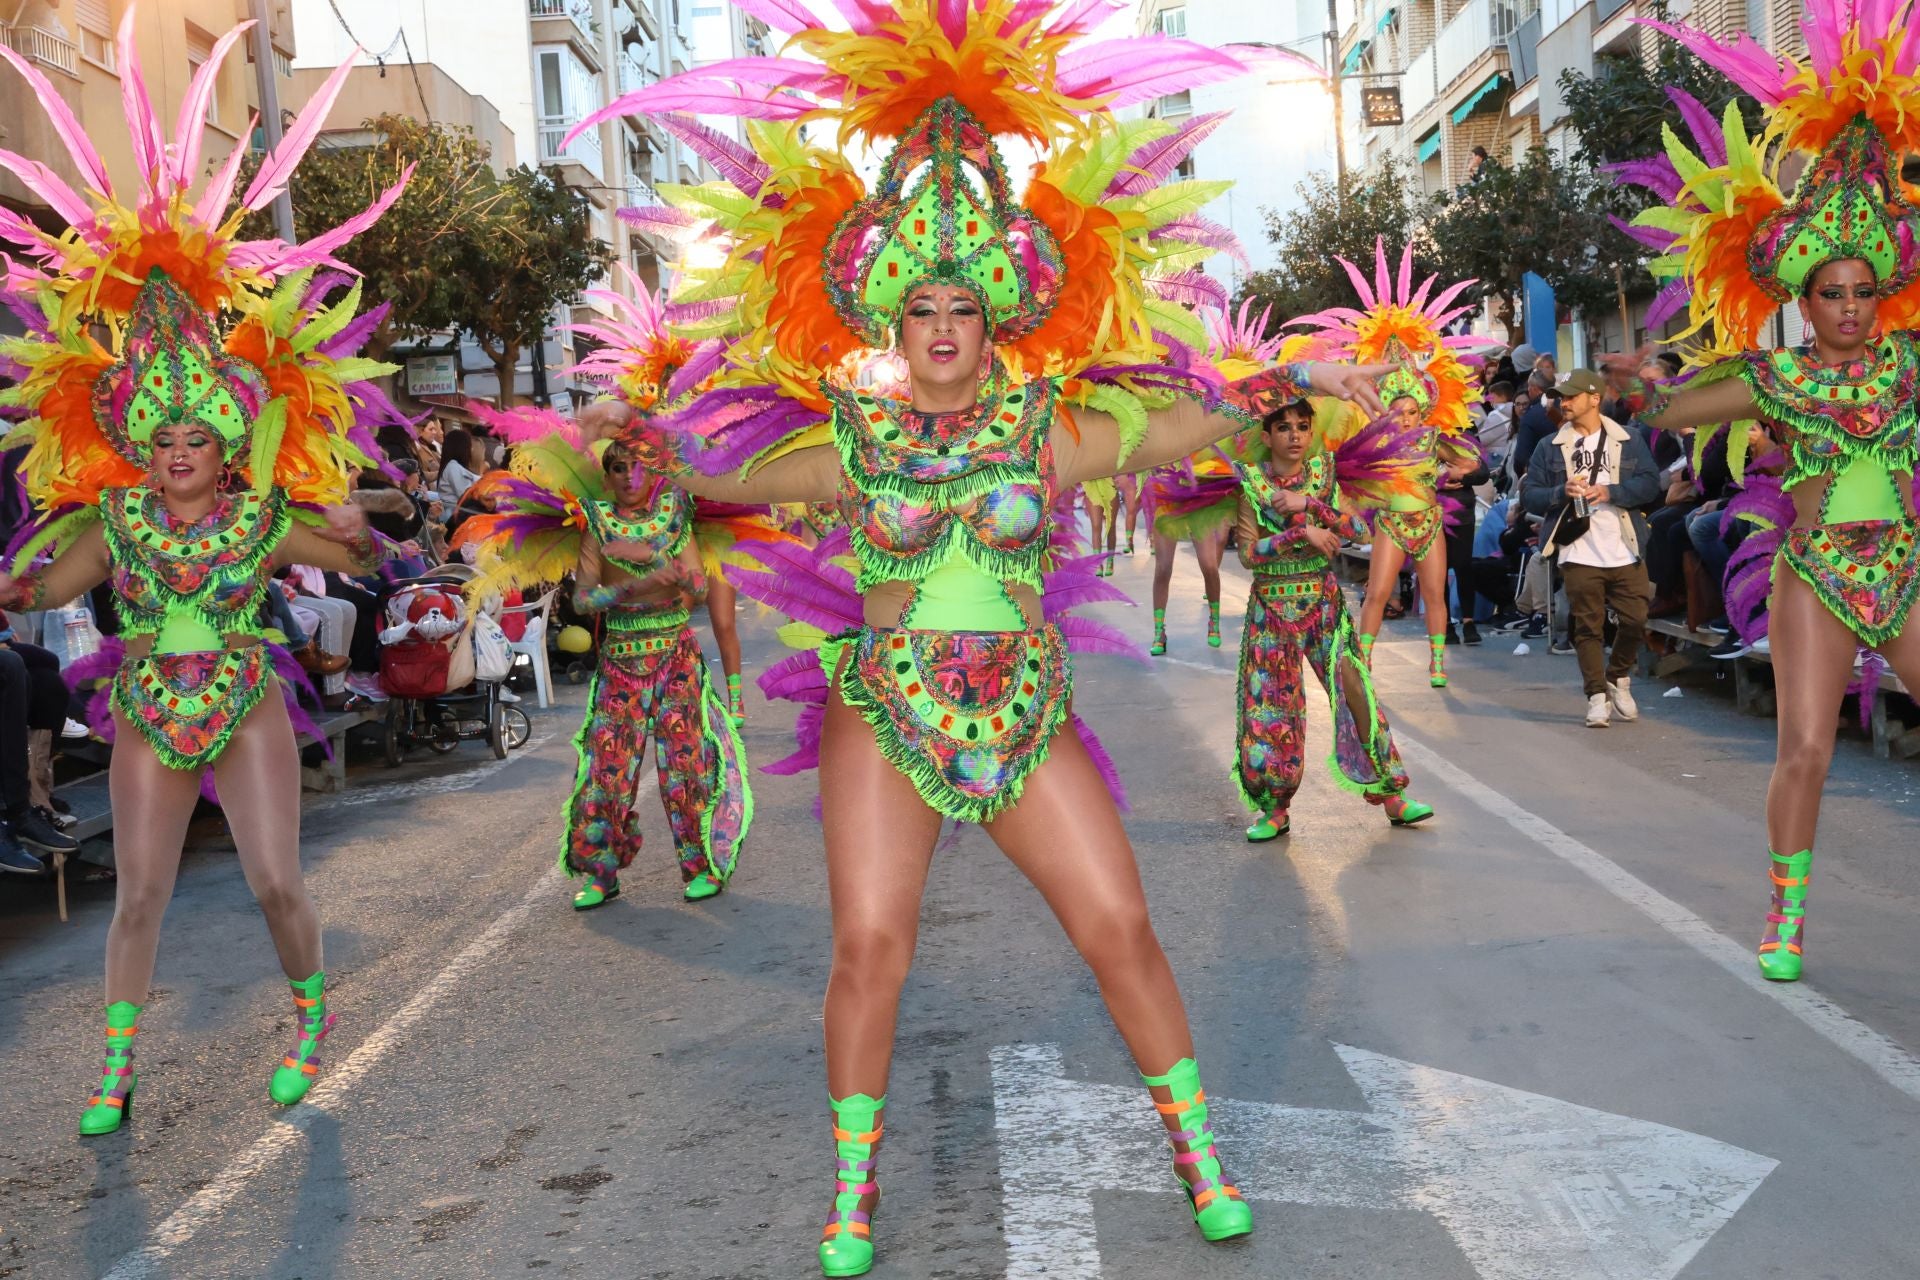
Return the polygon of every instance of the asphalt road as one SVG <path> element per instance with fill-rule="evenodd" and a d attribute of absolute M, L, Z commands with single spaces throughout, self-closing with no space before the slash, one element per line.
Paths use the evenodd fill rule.
<path fill-rule="evenodd" d="M 1150 669 L 1109 658 L 1081 664 L 1077 707 L 1103 736 L 1133 791 L 1129 825 L 1161 933 L 1186 991 L 1229 1169 L 1255 1200 L 1256 1236 L 1229 1247 L 1201 1243 L 1156 1149 L 1158 1131 L 1092 985 L 1040 901 L 976 830 L 938 856 L 891 1089 L 876 1277 L 1247 1277 L 1574 1280 L 1904 1278 L 1920 1273 L 1915 1126 L 1920 1116 L 1920 935 L 1910 838 L 1915 766 L 1874 760 L 1857 732 L 1842 742 L 1830 787 L 1811 912 L 1809 983 L 1769 988 L 1749 972 L 1766 892 L 1760 803 L 1771 753 L 1771 721 L 1741 717 L 1708 677 L 1641 687 L 1642 722 L 1587 732 L 1572 660 L 1499 642 L 1451 653 L 1452 688 L 1429 690 L 1417 622 L 1394 624 L 1375 660 L 1429 826 L 1398 832 L 1321 773 L 1325 713 L 1289 841 L 1250 847 L 1230 779 L 1232 668 L 1244 580 L 1229 570 L 1227 648 L 1205 647 L 1192 561 L 1175 581 L 1173 652 Z M 166 926 L 155 994 L 141 1028 L 138 1113 L 118 1135 L 81 1141 L 73 1126 L 99 1060 L 99 974 L 111 893 L 82 887 L 64 927 L 41 885 L 0 887 L 0 1277 L 807 1277 L 832 1175 L 817 1022 L 830 933 L 812 778 L 757 777 L 758 825 L 732 889 L 703 906 L 684 905 L 652 797 L 643 804 L 652 846 L 610 908 L 577 916 L 552 868 L 582 690 L 535 720 L 535 744 L 496 767 L 478 744 L 390 775 L 371 765 L 343 797 L 310 800 L 305 817 L 307 870 L 323 914 L 339 1024 L 310 1104 L 277 1112 L 264 1082 L 292 1034 L 286 988 L 231 855 L 213 846 L 190 853 Z M 755 701 L 747 737 L 756 759 L 783 755 L 790 715 Z M 750 670 L 779 656 L 768 621 L 747 622 Z M 1145 600 L 1145 561 L 1123 561 L 1118 583 Z M 1145 638 L 1146 612 L 1109 611 Z"/>

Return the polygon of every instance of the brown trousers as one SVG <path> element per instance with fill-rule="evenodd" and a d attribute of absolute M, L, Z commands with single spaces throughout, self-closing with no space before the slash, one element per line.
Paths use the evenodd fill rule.
<path fill-rule="evenodd" d="M 1581 672 L 1585 697 L 1607 692 L 1607 684 L 1631 673 L 1641 647 L 1648 610 L 1650 585 L 1643 563 L 1638 562 L 1616 569 L 1574 564 L 1562 565 L 1561 571 L 1571 613 L 1570 634 Z M 1604 631 L 1608 609 L 1613 610 L 1617 625 L 1611 654 L 1606 653 Z"/>

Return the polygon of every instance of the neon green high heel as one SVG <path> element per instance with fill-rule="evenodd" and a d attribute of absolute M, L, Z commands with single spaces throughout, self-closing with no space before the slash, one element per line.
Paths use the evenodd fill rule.
<path fill-rule="evenodd" d="M 871 1237 L 872 1216 L 879 1202 L 880 1190 L 874 1172 L 877 1147 L 883 1134 L 879 1117 L 886 1105 L 886 1099 L 857 1094 L 844 1099 L 828 1099 L 833 1110 L 837 1160 L 835 1197 L 817 1252 L 823 1275 L 831 1278 L 865 1275 L 873 1266 L 874 1252 Z"/>
<path fill-rule="evenodd" d="M 723 882 L 709 872 L 703 872 L 696 875 L 686 884 L 683 894 L 684 900 L 691 902 L 703 900 L 717 895 L 723 890 Z"/>
<path fill-rule="evenodd" d="M 1169 1101 L 1153 1103 L 1169 1127 L 1175 1167 L 1187 1196 L 1194 1221 L 1204 1238 L 1213 1243 L 1246 1235 L 1252 1231 L 1251 1210 L 1237 1188 L 1225 1178 L 1211 1133 L 1205 1096 L 1193 1058 L 1181 1059 L 1165 1076 L 1141 1076 L 1148 1088 L 1167 1088 Z"/>
<path fill-rule="evenodd" d="M 327 1012 L 324 993 L 325 971 L 317 971 L 306 979 L 289 981 L 301 1027 L 300 1036 L 272 1077 L 269 1088 L 271 1099 L 281 1105 L 294 1105 L 302 1100 L 316 1080 L 319 1062 L 318 1047 L 333 1027 L 335 1016 Z"/>
<path fill-rule="evenodd" d="M 745 724 L 745 716 L 741 685 L 741 677 L 737 674 L 728 674 L 726 678 L 729 717 L 735 727 Z"/>
<path fill-rule="evenodd" d="M 1362 665 L 1370 672 L 1371 668 L 1371 658 L 1376 637 L 1369 633 L 1357 633 L 1355 640 Z"/>
<path fill-rule="evenodd" d="M 1434 688 L 1446 688 L 1448 681 L 1444 668 L 1445 639 L 1444 635 L 1438 636 L 1429 635 L 1430 651 L 1430 685 Z"/>
<path fill-rule="evenodd" d="M 1412 826 L 1430 819 L 1435 813 L 1433 807 L 1422 802 L 1408 799 L 1404 794 L 1397 793 L 1386 797 L 1368 797 L 1383 808 L 1392 826 Z"/>
<path fill-rule="evenodd" d="M 1208 604 L 1209 616 L 1207 639 L 1209 646 L 1216 649 L 1221 647 L 1222 641 L 1220 626 L 1220 612 L 1221 606 L 1219 600 L 1210 600 Z"/>
<path fill-rule="evenodd" d="M 1758 948 L 1758 963 L 1764 978 L 1775 981 L 1797 981 L 1802 975 L 1805 903 L 1810 877 L 1812 850 L 1808 849 L 1786 856 L 1770 852 L 1770 878 L 1774 887 L 1767 917 L 1769 928 Z"/>
<path fill-rule="evenodd" d="M 1154 611 L 1154 637 L 1149 650 L 1151 656 L 1160 656 L 1165 654 L 1168 648 L 1165 621 L 1165 609 L 1157 607 Z"/>
<path fill-rule="evenodd" d="M 132 1039 L 137 1031 L 136 1023 L 143 1007 L 122 1000 L 106 1006 L 106 1040 L 105 1063 L 101 1080 L 79 1121 L 79 1133 L 84 1136 L 99 1136 L 115 1132 L 130 1115 L 137 1078 L 132 1066 Z"/>

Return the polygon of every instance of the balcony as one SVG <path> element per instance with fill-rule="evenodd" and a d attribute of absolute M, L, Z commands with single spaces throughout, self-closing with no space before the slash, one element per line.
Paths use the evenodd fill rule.
<path fill-rule="evenodd" d="M 1537 11 L 1519 26 L 1508 40 L 1509 63 L 1517 89 L 1524 89 L 1538 78 L 1538 47 L 1543 31 L 1543 14 Z"/>
<path fill-rule="evenodd" d="M 1436 77 L 1436 48 L 1430 46 L 1409 64 L 1402 78 L 1403 118 L 1410 124 L 1432 103 L 1438 92 Z"/>
<path fill-rule="evenodd" d="M 623 96 L 637 91 L 658 82 L 659 78 L 658 74 L 650 68 L 637 65 L 628 58 L 623 57 L 618 60 L 618 92 Z"/>
<path fill-rule="evenodd" d="M 601 68 L 600 25 L 591 0 L 528 0 L 529 14 L 532 21 L 532 43 L 567 44 L 597 73 Z"/>
<path fill-rule="evenodd" d="M 540 160 L 542 164 L 560 165 L 573 164 L 580 166 L 598 183 L 603 177 L 603 149 L 599 129 L 586 130 L 570 143 L 563 143 L 567 133 L 578 124 L 578 117 L 541 115 L 538 120 Z"/>
<path fill-rule="evenodd" d="M 64 36 L 37 26 L 23 26 L 11 27 L 0 24 L 0 42 L 33 63 L 78 79 L 79 54 L 77 46 Z"/>
<path fill-rule="evenodd" d="M 1538 0 L 1469 0 L 1468 4 L 1441 31 L 1435 43 L 1437 84 L 1443 89 L 1476 68 L 1487 55 L 1504 51 L 1508 40 L 1523 21 L 1538 12 Z"/>

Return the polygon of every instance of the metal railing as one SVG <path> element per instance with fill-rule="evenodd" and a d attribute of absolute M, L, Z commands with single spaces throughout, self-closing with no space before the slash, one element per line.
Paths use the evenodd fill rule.
<path fill-rule="evenodd" d="M 636 65 L 626 58 L 622 58 L 618 65 L 618 82 L 619 92 L 623 95 L 634 92 L 657 82 L 660 78 L 658 73 L 649 68 Z"/>
<path fill-rule="evenodd" d="M 603 153 L 598 129 L 583 132 L 569 144 L 564 142 L 567 134 L 579 121 L 574 117 L 541 115 L 538 122 L 540 156 L 542 164 L 552 164 L 570 160 L 580 164 L 597 178 L 602 175 Z"/>
<path fill-rule="evenodd" d="M 1504 48 L 1515 30 L 1528 18 L 1539 11 L 1539 0 L 1471 0 L 1443 29 L 1435 41 L 1437 82 L 1444 87 L 1465 72 L 1486 52 Z"/>
<path fill-rule="evenodd" d="M 29 60 L 78 78 L 79 51 L 77 45 L 57 34 L 36 26 L 12 27 L 0 25 L 0 42 Z"/>

